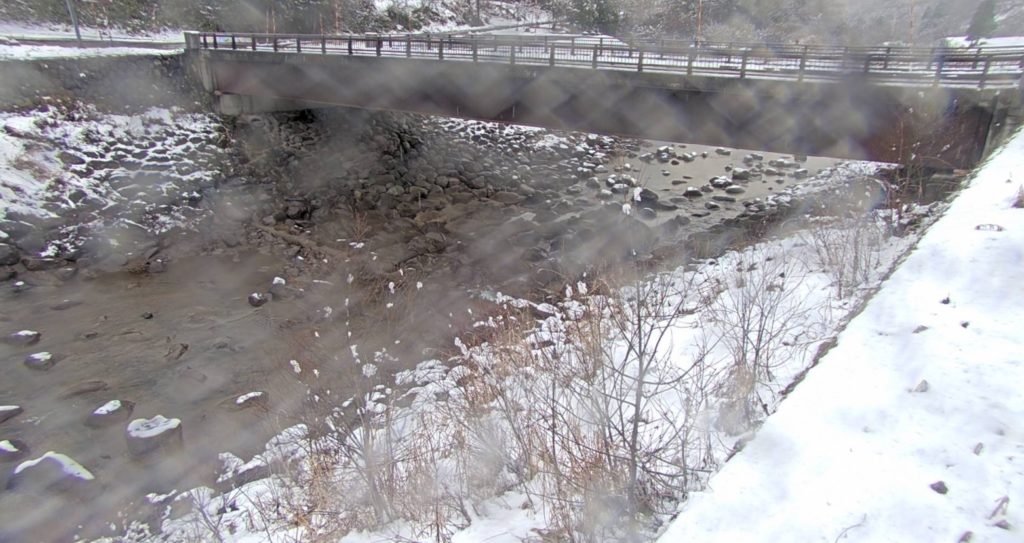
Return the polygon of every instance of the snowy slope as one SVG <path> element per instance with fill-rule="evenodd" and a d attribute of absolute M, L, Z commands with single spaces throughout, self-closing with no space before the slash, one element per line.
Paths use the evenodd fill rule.
<path fill-rule="evenodd" d="M 27 45 L 6 43 L 0 42 L 0 60 L 33 60 L 67 58 L 126 56 L 130 55 L 157 56 L 173 55 L 182 53 L 184 49 L 172 49 L 168 50 L 140 47 L 71 47 L 56 45 Z"/>
<path fill-rule="evenodd" d="M 1024 210 L 1011 207 L 1021 182 L 1012 173 L 1024 167 L 1024 134 L 1019 134 L 988 162 L 871 302 L 839 338 L 838 344 L 759 431 L 755 439 L 711 480 L 709 490 L 693 496 L 659 541 L 739 542 L 886 541 L 1024 541 L 1024 352 L 1019 324 L 1024 321 L 1024 287 L 1020 275 L 1024 261 Z M 949 493 L 942 494 L 930 487 L 942 480 Z"/>
<path fill-rule="evenodd" d="M 32 23 L 20 21 L 0 21 L 0 36 L 16 39 L 56 39 L 71 40 L 75 39 L 74 29 L 69 25 L 58 23 Z M 145 43 L 159 42 L 164 43 L 184 43 L 183 30 L 169 29 L 141 34 L 118 28 L 101 29 L 93 27 L 81 26 L 80 32 L 83 39 L 112 39 L 120 41 L 137 41 Z"/>

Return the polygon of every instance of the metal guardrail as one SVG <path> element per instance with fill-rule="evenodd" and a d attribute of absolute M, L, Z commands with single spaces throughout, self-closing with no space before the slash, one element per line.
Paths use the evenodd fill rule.
<path fill-rule="evenodd" d="M 933 85 L 976 88 L 1016 88 L 1024 71 L 1024 48 L 1010 47 L 975 49 L 887 47 L 836 47 L 781 44 L 742 44 L 694 43 L 672 40 L 641 41 L 628 44 L 609 37 L 551 35 L 529 36 L 507 35 L 332 35 L 205 33 L 188 32 L 186 36 L 187 48 L 216 50 L 220 49 L 286 53 L 387 57 L 571 67 L 702 76 L 807 81 L 842 81 L 855 74 L 882 84 L 903 85 Z"/>

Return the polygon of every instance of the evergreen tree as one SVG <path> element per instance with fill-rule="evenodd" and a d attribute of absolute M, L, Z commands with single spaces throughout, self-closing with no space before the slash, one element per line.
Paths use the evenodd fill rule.
<path fill-rule="evenodd" d="M 978 5 L 967 31 L 967 35 L 968 39 L 975 42 L 983 38 L 991 36 L 994 32 L 997 26 L 995 19 L 995 0 L 982 0 Z"/>

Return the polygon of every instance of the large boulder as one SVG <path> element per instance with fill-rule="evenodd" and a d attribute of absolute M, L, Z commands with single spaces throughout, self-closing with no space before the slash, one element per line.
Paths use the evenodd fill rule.
<path fill-rule="evenodd" d="M 20 253 L 16 248 L 8 244 L 4 244 L 0 243 L 0 266 L 12 266 L 18 264 L 20 261 Z"/>
<path fill-rule="evenodd" d="M 128 450 L 131 456 L 137 458 L 147 457 L 158 451 L 173 451 L 181 448 L 183 443 L 181 419 L 172 418 L 168 419 L 159 414 L 149 419 L 142 418 L 134 420 L 128 424 L 126 431 L 126 439 Z"/>
<path fill-rule="evenodd" d="M 51 352 L 38 352 L 27 356 L 24 361 L 24 365 L 30 369 L 41 371 L 45 371 L 50 369 L 57 363 L 57 358 Z"/>
<path fill-rule="evenodd" d="M 21 346 L 28 346 L 33 345 L 39 342 L 41 337 L 41 333 L 33 330 L 23 330 L 7 335 L 4 341 L 10 345 Z"/>
<path fill-rule="evenodd" d="M 50 451 L 38 458 L 23 462 L 17 466 L 7 484 L 8 489 L 71 491 L 77 490 L 90 486 L 95 480 L 94 475 L 80 464 L 66 455 Z"/>

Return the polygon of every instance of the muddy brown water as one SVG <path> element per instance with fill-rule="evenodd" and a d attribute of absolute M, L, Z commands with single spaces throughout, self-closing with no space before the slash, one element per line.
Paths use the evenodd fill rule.
<path fill-rule="evenodd" d="M 219 452 L 228 451 L 247 460 L 262 451 L 269 436 L 301 420 L 309 388 L 328 391 L 340 402 L 349 396 L 357 369 L 350 350 L 355 344 L 365 360 L 385 347 L 395 360 L 381 371 L 381 377 L 452 350 L 451 336 L 471 325 L 478 315 L 468 310 L 487 306 L 471 294 L 476 290 L 502 290 L 503 282 L 521 281 L 517 270 L 532 270 L 537 264 L 520 262 L 520 253 L 503 251 L 510 233 L 501 228 L 517 217 L 534 217 L 544 209 L 493 206 L 461 217 L 452 230 L 478 273 L 456 276 L 445 270 L 416 269 L 400 275 L 393 295 L 387 283 L 367 287 L 347 281 L 359 260 L 376 259 L 371 247 L 348 250 L 353 258 L 323 261 L 318 275 L 297 282 L 303 293 L 253 309 L 245 299 L 250 292 L 267 290 L 273 278 L 296 259 L 247 245 L 221 254 L 196 254 L 173 259 L 165 273 L 146 275 L 115 273 L 60 281 L 42 272 L 27 277 L 33 288 L 17 294 L 5 283 L 0 294 L 0 333 L 29 329 L 41 331 L 42 341 L 26 348 L 0 344 L 0 404 L 21 405 L 26 412 L 0 425 L 0 439 L 21 439 L 32 447 L 31 459 L 51 450 L 69 455 L 97 476 L 88 495 L 0 490 L 0 540 L 55 541 L 77 535 L 92 537 L 117 533 L 123 526 L 109 526 L 115 512 L 149 492 L 180 491 L 213 481 Z M 726 175 L 726 166 L 743 167 L 741 149 L 723 157 L 707 146 L 675 146 L 680 150 L 708 156 L 676 165 L 622 159 L 636 168 L 630 174 L 665 200 L 677 198 L 680 209 L 649 220 L 653 227 L 681 213 L 692 217 L 688 230 L 699 231 L 743 210 L 742 203 L 720 203 L 723 209 L 703 218 L 693 217 L 707 199 L 678 200 L 688 186 L 700 187 L 715 175 Z M 182 419 L 185 448 L 147 462 L 132 460 L 127 453 L 123 424 L 97 429 L 84 426 L 87 414 L 114 398 L 135 402 L 133 418 L 160 415 Z M 788 176 L 781 184 L 773 178 L 751 181 L 737 200 L 763 198 L 797 182 Z M 604 233 L 600 232 L 569 254 L 583 266 L 605 257 Z M 261 390 L 269 395 L 269 407 L 235 410 L 224 407 L 240 395 Z M 59 360 L 48 372 L 29 369 L 22 363 L 26 355 L 46 350 Z M 604 206 L 588 189 L 576 198 L 575 207 L 552 221 Z M 802 166 L 813 172 L 837 161 L 813 157 Z M 0 489 L 4 488 L 14 464 L 1 466 Z M 647 142 L 647 152 L 672 143 Z M 289 361 L 298 360 L 304 371 L 297 375 Z M 54 309 L 68 299 L 73 307 Z M 67 396 L 75 388 L 93 389 Z M 766 153 L 765 161 L 784 156 Z M 313 378 L 314 367 L 324 378 Z"/>

